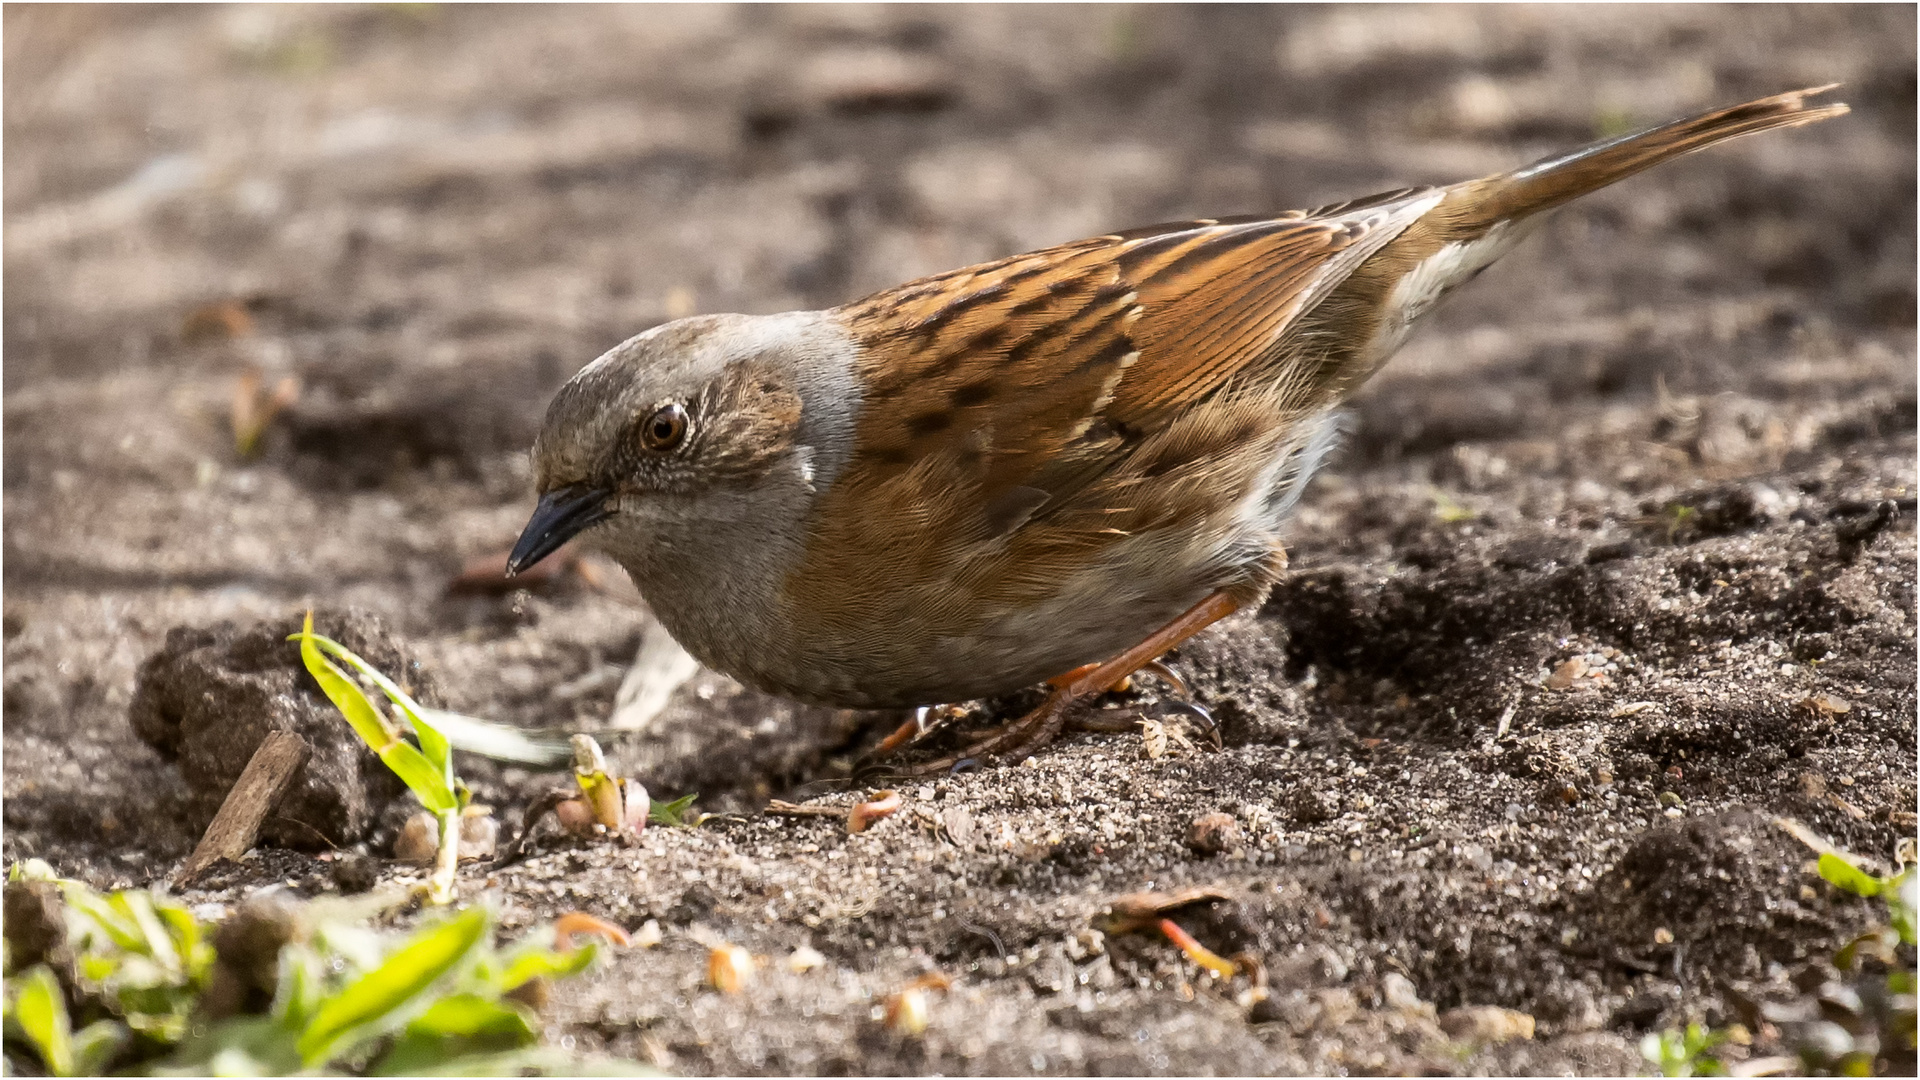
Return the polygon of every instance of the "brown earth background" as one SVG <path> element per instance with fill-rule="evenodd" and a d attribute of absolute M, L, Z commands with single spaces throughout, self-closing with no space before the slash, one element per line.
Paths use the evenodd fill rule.
<path fill-rule="evenodd" d="M 647 630 L 644 606 L 608 564 L 509 593 L 448 594 L 464 560 L 510 544 L 531 505 L 526 452 L 550 392 L 609 345 L 674 315 L 827 306 L 928 272 L 1150 221 L 1313 206 L 1404 184 L 1455 181 L 1700 108 L 1837 80 L 1852 116 L 1714 149 L 1571 206 L 1434 317 L 1354 404 L 1348 441 L 1298 513 L 1292 571 L 1263 610 L 1206 635 L 1172 658 L 1220 723 L 1225 749 L 1080 734 L 1031 760 L 903 786 L 907 810 L 854 837 L 836 819 L 765 816 L 768 797 L 850 804 L 847 768 L 889 720 L 794 707 L 698 671 L 641 731 L 600 734 L 613 759 L 662 798 L 697 791 L 718 820 L 618 847 L 546 836 L 523 863 L 462 873 L 516 927 L 577 907 L 665 937 L 557 996 L 550 1036 L 695 1073 L 1631 1072 L 1639 1033 L 1693 1018 L 1730 1023 L 1732 995 L 1789 994 L 1796 973 L 1874 917 L 1806 872 L 1809 853 L 1770 821 L 1786 814 L 1847 849 L 1884 860 L 1915 830 L 1915 15 L 1911 7 L 78 7 L 5 9 L 4 850 L 108 886 L 158 881 L 184 857 L 269 715 L 326 718 L 277 641 L 307 606 L 448 708 L 560 731 L 600 729 Z M 255 853 L 186 893 L 215 913 L 261 885 L 327 892 L 355 847 L 384 860 L 406 807 L 332 730 L 333 747 Z M 1198 885 L 1230 893 L 1189 920 L 1211 946 L 1265 956 L 1275 993 L 1253 1016 L 1157 938 L 1098 935 L 1091 922 L 1117 893 Z M 247 370 L 301 389 L 244 460 L 229 426 L 236 385 Z M 1437 1026 L 1397 979 L 1439 1010 L 1489 1004 L 1532 1014 L 1536 1037 L 1493 1045 Z M 916 1040 L 873 1018 L 886 993 L 935 968 L 956 979 Z M 710 935 L 771 958 L 753 989 L 726 997 L 701 986 Z M 508 822 L 556 777 L 474 762 L 475 788 Z M 1240 843 L 1210 855 L 1188 844 L 1192 821 L 1229 814 Z M 1183 730 L 1146 687 L 1110 702 Z M 794 975 L 783 959 L 806 944 L 826 965 Z"/>

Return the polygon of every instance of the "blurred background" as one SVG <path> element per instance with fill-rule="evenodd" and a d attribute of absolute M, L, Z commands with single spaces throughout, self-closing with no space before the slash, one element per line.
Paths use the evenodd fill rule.
<path fill-rule="evenodd" d="M 928 272 L 1150 221 L 1314 206 L 1401 184 L 1456 181 L 1686 112 L 1837 80 L 1852 117 L 1719 149 L 1581 202 L 1450 305 L 1357 404 L 1356 433 L 1328 483 L 1363 469 L 1469 487 L 1486 479 L 1481 442 L 1535 446 L 1610 410 L 1650 410 L 1663 395 L 1733 395 L 1784 412 L 1803 442 L 1833 428 L 1911 430 L 1914 295 L 1914 10 L 1904 6 L 593 6 L 9 6 L 5 13 L 5 534 L 8 822 L 39 821 L 21 771 L 46 758 L 47 783 L 81 789 L 154 765 L 123 726 L 135 666 L 172 626 L 273 616 L 316 602 L 374 611 L 415 644 L 455 707 L 532 724 L 585 724 L 606 718 L 644 620 L 620 573 L 604 564 L 514 593 L 459 580 L 510 544 L 531 505 L 526 453 L 550 391 L 603 349 L 660 321 L 697 312 L 829 306 Z M 1736 410 L 1694 463 L 1738 473 L 1773 454 L 1764 423 Z M 1756 382 L 1751 350 L 1795 335 L 1797 374 Z M 1303 558 L 1354 544 L 1309 505 L 1302 518 Z M 1667 465 L 1635 458 L 1600 483 L 1645 488 Z M 700 701 L 739 690 L 709 678 Z"/>

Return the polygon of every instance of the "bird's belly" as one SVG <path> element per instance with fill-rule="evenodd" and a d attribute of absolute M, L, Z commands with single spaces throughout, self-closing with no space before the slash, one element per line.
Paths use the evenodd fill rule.
<path fill-rule="evenodd" d="M 904 642 L 919 641 L 915 646 L 891 647 L 875 643 L 856 659 L 823 660 L 795 668 L 749 661 L 739 678 L 785 696 L 841 707 L 891 708 L 964 701 L 1010 694 L 1087 663 L 1107 660 L 1146 639 L 1212 591 L 1197 586 L 1174 599 L 1129 597 L 1126 602 L 1092 602 L 1063 593 L 1030 608 L 993 613 L 963 634 L 922 634 L 909 625 L 875 628 Z"/>
<path fill-rule="evenodd" d="M 761 644 L 711 664 L 758 688 L 815 703 L 844 707 L 886 708 L 957 702 L 1009 694 L 1088 663 L 1108 660 L 1143 641 L 1219 588 L 1244 586 L 1261 577 L 1271 544 L 1244 545 L 1241 550 L 1222 550 L 1215 537 L 1206 540 L 1185 536 L 1139 537 L 1103 548 L 1098 556 L 1021 602 L 975 600 L 955 607 L 952 591 L 941 597 L 936 588 L 913 595 L 884 593 L 886 578 L 877 575 L 860 596 L 845 596 L 846 610 L 891 613 L 857 619 L 814 620 L 811 638 Z"/>

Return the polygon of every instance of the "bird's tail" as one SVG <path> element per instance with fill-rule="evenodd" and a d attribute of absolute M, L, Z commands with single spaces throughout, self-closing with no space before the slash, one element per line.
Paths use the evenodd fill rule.
<path fill-rule="evenodd" d="M 1674 121 L 1651 129 L 1598 142 L 1474 184 L 1473 214 L 1489 223 L 1522 218 L 1548 210 L 1665 161 L 1747 134 L 1812 123 L 1848 113 L 1847 104 L 1808 105 L 1807 98 L 1835 88 L 1838 84 L 1828 85 L 1784 93 Z"/>

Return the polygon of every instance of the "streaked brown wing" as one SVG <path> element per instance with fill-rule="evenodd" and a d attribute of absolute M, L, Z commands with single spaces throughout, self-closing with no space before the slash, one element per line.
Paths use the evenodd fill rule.
<path fill-rule="evenodd" d="M 993 532 L 1014 526 L 1108 469 L 1134 444 L 1253 365 L 1272 360 L 1283 329 L 1436 201 L 1438 192 L 1409 190 L 1311 213 L 1182 223 L 1109 235 L 931 277 L 859 300 L 839 311 L 861 346 L 866 392 L 846 481 L 858 487 L 945 458 L 966 472 Z"/>

